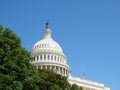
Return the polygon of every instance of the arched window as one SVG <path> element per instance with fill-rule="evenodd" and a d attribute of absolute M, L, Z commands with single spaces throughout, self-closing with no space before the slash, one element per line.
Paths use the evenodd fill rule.
<path fill-rule="evenodd" d="M 35 57 L 34 56 L 33 61 L 35 61 Z"/>
<path fill-rule="evenodd" d="M 44 55 L 44 60 L 46 60 L 46 55 Z"/>
<path fill-rule="evenodd" d="M 53 60 L 53 55 L 51 55 L 51 60 Z"/>
<path fill-rule="evenodd" d="M 56 62 L 56 55 L 54 58 Z"/>
<path fill-rule="evenodd" d="M 40 60 L 42 60 L 42 55 L 40 55 Z"/>
<path fill-rule="evenodd" d="M 59 57 L 57 57 L 58 63 L 59 61 Z"/>
<path fill-rule="evenodd" d="M 49 61 L 50 56 L 49 58 L 49 54 L 47 58 Z"/>
<path fill-rule="evenodd" d="M 62 63 L 62 58 L 60 58 L 60 62 Z"/>
<path fill-rule="evenodd" d="M 39 56 L 37 56 L 37 62 L 39 60 Z"/>

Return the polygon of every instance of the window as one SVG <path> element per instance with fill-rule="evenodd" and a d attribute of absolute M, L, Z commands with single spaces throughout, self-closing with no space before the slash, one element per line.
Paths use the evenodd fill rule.
<path fill-rule="evenodd" d="M 42 55 L 40 55 L 40 60 L 42 60 Z"/>
<path fill-rule="evenodd" d="M 46 55 L 44 55 L 44 60 L 46 60 Z"/>
<path fill-rule="evenodd" d="M 37 62 L 39 60 L 39 56 L 37 56 Z"/>
<path fill-rule="evenodd" d="M 56 62 L 56 55 L 54 58 Z"/>
<path fill-rule="evenodd" d="M 58 60 L 59 63 L 59 57 L 57 58 Z"/>
<path fill-rule="evenodd" d="M 33 61 L 35 61 L 35 57 L 34 56 Z"/>
<path fill-rule="evenodd" d="M 49 61 L 50 56 L 49 58 L 49 54 L 47 58 L 48 58 Z"/>
<path fill-rule="evenodd" d="M 53 55 L 51 55 L 51 60 L 53 60 Z"/>

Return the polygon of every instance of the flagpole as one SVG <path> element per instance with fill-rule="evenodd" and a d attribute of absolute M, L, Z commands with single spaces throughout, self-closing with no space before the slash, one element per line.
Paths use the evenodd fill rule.
<path fill-rule="evenodd" d="M 83 69 L 81 65 L 81 75 L 84 75 L 83 74 Z M 82 76 L 80 77 L 84 78 Z"/>
<path fill-rule="evenodd" d="M 86 79 L 86 74 L 81 66 L 81 75 L 83 76 L 80 76 L 84 79 Z"/>

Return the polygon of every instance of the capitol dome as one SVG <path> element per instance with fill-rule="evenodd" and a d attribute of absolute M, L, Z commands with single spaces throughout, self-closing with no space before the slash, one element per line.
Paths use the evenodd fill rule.
<path fill-rule="evenodd" d="M 55 41 L 51 38 L 51 30 L 48 28 L 47 27 L 44 33 L 44 38 L 36 43 L 35 44 L 32 49 L 33 51 L 33 52 L 37 50 L 37 51 L 41 51 L 43 50 L 46 51 L 44 50 L 49 51 L 57 52 L 63 54 L 63 52 L 61 46 Z"/>
<path fill-rule="evenodd" d="M 44 32 L 44 36 L 43 39 L 34 44 L 34 46 L 33 46 L 31 54 L 33 58 L 33 60 L 31 60 L 31 63 L 37 68 L 44 69 L 42 68 L 49 69 L 50 69 L 54 71 L 59 74 L 60 74 L 64 76 L 69 76 L 70 71 L 70 67 L 67 64 L 67 59 L 65 55 L 62 50 L 61 46 L 55 41 L 51 38 L 51 31 L 48 26 L 48 23 L 46 23 L 46 28 Z"/>

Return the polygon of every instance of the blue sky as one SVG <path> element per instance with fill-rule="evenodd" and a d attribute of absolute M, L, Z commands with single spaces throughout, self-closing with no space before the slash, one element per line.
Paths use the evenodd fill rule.
<path fill-rule="evenodd" d="M 70 66 L 72 70 L 71 74 L 74 76 L 81 77 L 83 71 L 87 74 L 87 79 L 90 80 L 99 82 L 103 83 L 111 88 L 111 90 L 119 90 L 120 82 L 120 27 L 120 0 L 58 0 L 4 0 L 0 0 L 0 24 L 1 24 L 5 27 L 7 27 L 14 31 L 22 40 L 22 44 L 27 50 L 31 51 L 32 46 L 39 40 L 42 39 L 45 26 L 46 20 L 49 20 L 50 25 L 49 26 L 52 31 L 52 35 L 53 39 L 59 43 L 62 47 L 65 54 L 68 58 L 68 63 Z"/>

